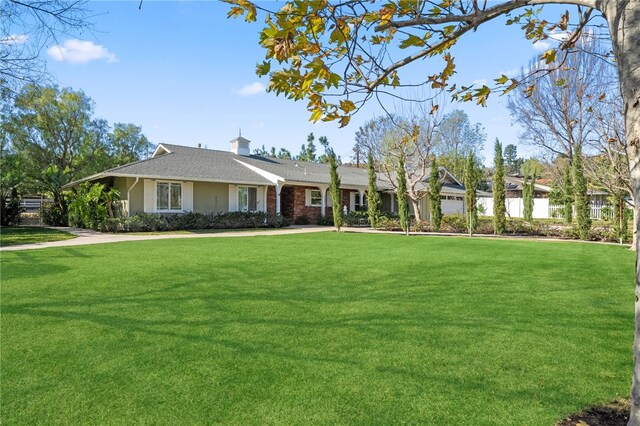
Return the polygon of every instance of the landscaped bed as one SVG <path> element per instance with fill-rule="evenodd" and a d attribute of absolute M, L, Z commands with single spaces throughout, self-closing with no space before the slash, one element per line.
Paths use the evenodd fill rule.
<path fill-rule="evenodd" d="M 77 237 L 75 235 L 59 230 L 42 227 L 31 227 L 26 226 L 22 227 L 0 227 L 0 247 L 24 244 L 28 244 L 48 242 L 64 240 L 75 238 Z"/>
<path fill-rule="evenodd" d="M 286 236 L 149 241 L 2 253 L 2 415 L 3 423 L 149 423 L 316 424 L 355 423 L 400 424 L 549 425 L 587 407 L 628 396 L 632 370 L 633 312 L 633 253 L 621 247 L 606 245 L 386 235 L 320 233 Z"/>

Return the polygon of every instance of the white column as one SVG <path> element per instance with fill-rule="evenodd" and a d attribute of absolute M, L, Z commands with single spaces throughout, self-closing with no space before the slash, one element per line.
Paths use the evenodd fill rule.
<path fill-rule="evenodd" d="M 395 209 L 395 195 L 394 193 L 390 193 L 391 209 L 391 213 L 393 213 Z"/>
<path fill-rule="evenodd" d="M 360 199 L 359 202 L 360 210 L 361 208 L 361 211 L 364 206 L 364 190 L 360 189 L 358 190 Z"/>
<path fill-rule="evenodd" d="M 327 206 L 326 198 L 326 194 L 328 187 L 329 186 L 325 186 L 319 185 L 318 188 L 320 190 L 321 194 L 321 216 L 324 217 L 326 212 L 326 204 Z"/>
<path fill-rule="evenodd" d="M 276 214 L 280 214 L 281 212 L 281 192 L 282 186 L 280 182 L 279 181 L 276 185 Z"/>
<path fill-rule="evenodd" d="M 265 185 L 264 187 L 263 196 L 263 200 L 264 212 L 267 213 L 268 213 L 268 208 L 267 201 L 268 203 L 268 198 L 267 193 L 268 195 L 268 188 L 270 187 Z"/>

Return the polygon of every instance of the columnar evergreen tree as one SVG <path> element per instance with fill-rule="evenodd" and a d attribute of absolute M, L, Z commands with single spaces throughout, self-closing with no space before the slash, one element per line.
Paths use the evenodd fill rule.
<path fill-rule="evenodd" d="M 477 210 L 477 181 L 478 173 L 476 167 L 475 160 L 472 153 L 469 153 L 467 157 L 464 176 L 466 209 L 466 221 L 469 234 L 471 236 L 474 232 L 477 226 L 478 219 Z"/>
<path fill-rule="evenodd" d="M 581 153 L 581 146 L 577 145 L 575 151 L 572 164 L 573 168 L 573 188 L 575 196 L 576 222 L 576 229 L 580 239 L 588 239 L 591 229 L 590 206 L 590 202 L 587 190 L 587 182 L 584 175 L 582 154 Z"/>
<path fill-rule="evenodd" d="M 397 190 L 398 212 L 400 220 L 400 225 L 403 231 L 409 236 L 409 231 L 410 221 L 408 203 L 406 198 L 407 186 L 406 180 L 405 161 L 404 156 L 401 155 L 398 162 L 397 169 Z"/>
<path fill-rule="evenodd" d="M 337 171 L 337 162 L 335 153 L 332 152 L 329 156 L 330 180 L 330 185 L 329 189 L 332 202 L 332 208 L 334 224 L 338 233 L 343 225 L 343 214 L 341 208 L 341 195 L 340 186 L 341 184 L 339 175 Z"/>
<path fill-rule="evenodd" d="M 572 223 L 573 211 L 573 191 L 571 166 L 568 164 L 564 167 L 563 176 L 564 183 L 563 190 L 563 210 L 562 210 L 564 221 L 568 224 Z"/>
<path fill-rule="evenodd" d="M 535 183 L 537 178 L 541 171 L 541 164 L 534 158 L 525 161 L 521 167 L 521 172 L 524 178 L 523 185 L 523 201 L 524 205 L 523 212 L 524 219 L 530 222 L 533 220 L 534 197 L 535 191 Z"/>
<path fill-rule="evenodd" d="M 440 179 L 439 169 L 435 155 L 431 161 L 430 169 L 429 184 L 430 217 L 433 231 L 438 232 L 440 229 L 442 217 L 441 200 L 440 191 L 441 193 L 442 183 Z"/>
<path fill-rule="evenodd" d="M 505 191 L 504 166 L 504 161 L 502 153 L 502 146 L 498 139 L 496 139 L 495 146 L 494 166 L 493 183 L 492 187 L 493 193 L 493 211 L 494 233 L 497 235 L 503 234 L 506 229 L 506 209 L 505 200 L 506 196 Z"/>
<path fill-rule="evenodd" d="M 379 222 L 381 199 L 377 187 L 375 166 L 373 156 L 371 152 L 369 152 L 367 161 L 368 171 L 368 189 L 367 194 L 368 214 L 370 226 L 373 228 L 377 228 Z"/>

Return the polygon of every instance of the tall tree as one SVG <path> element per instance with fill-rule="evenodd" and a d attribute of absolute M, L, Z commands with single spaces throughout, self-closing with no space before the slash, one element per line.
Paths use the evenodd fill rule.
<path fill-rule="evenodd" d="M 410 219 L 408 204 L 406 199 L 407 195 L 406 175 L 405 160 L 402 154 L 399 159 L 396 171 L 397 177 L 397 191 L 398 211 L 401 229 L 405 232 L 407 236 L 409 235 Z"/>
<path fill-rule="evenodd" d="M 402 73 L 416 65 L 432 65 L 439 57 L 444 61 L 442 70 L 432 74 L 424 73 L 425 81 L 435 88 L 448 90 L 454 100 L 473 101 L 484 106 L 493 92 L 507 93 L 519 86 L 534 89 L 537 78 L 551 69 L 564 67 L 566 52 L 576 49 L 576 43 L 589 22 L 599 15 L 607 25 L 589 27 L 591 31 L 605 30 L 611 37 L 613 59 L 617 65 L 621 96 L 624 101 L 626 138 L 635 211 L 640 211 L 640 56 L 637 46 L 640 35 L 640 2 L 633 0 L 500 0 L 493 2 L 458 0 L 447 1 L 433 7 L 425 7 L 423 2 L 393 1 L 373 3 L 369 0 L 356 0 L 337 4 L 310 0 L 291 1 L 284 4 L 279 11 L 268 11 L 260 4 L 246 0 L 231 0 L 230 17 L 244 16 L 247 22 L 256 21 L 259 8 L 269 15 L 259 41 L 266 51 L 266 60 L 255 68 L 260 76 L 269 75 L 271 91 L 296 99 L 307 99 L 311 120 L 339 120 L 342 126 L 347 125 L 355 112 L 372 99 L 385 101 L 383 96 L 397 96 L 397 88 L 404 84 L 416 86 L 415 78 L 405 80 Z M 553 45 L 540 56 L 551 67 L 519 79 L 501 75 L 490 85 L 459 85 L 455 79 L 455 60 L 451 50 L 463 36 L 474 37 L 478 27 L 507 15 L 506 24 L 521 27 L 527 39 L 533 42 L 548 40 L 553 31 L 562 31 L 568 35 L 558 46 Z M 630 425 L 640 426 L 640 343 L 634 345 L 634 369 Z M 542 18 L 538 12 L 539 7 L 547 3 L 577 5 L 577 11 L 572 14 L 565 12 L 556 20 Z M 640 342 L 640 270 L 638 268 L 636 284 L 636 341 Z"/>
<path fill-rule="evenodd" d="M 470 236 L 474 233 L 478 223 L 477 200 L 478 169 L 473 153 L 469 151 L 467 157 L 464 174 L 466 218 L 467 229 Z"/>
<path fill-rule="evenodd" d="M 153 146 L 143 133 L 141 127 L 130 123 L 115 123 L 112 129 L 108 135 L 108 150 L 110 162 L 112 167 L 129 163 L 148 157 Z"/>
<path fill-rule="evenodd" d="M 25 179 L 29 187 L 35 191 L 50 191 L 55 202 L 62 211 L 66 211 L 66 203 L 62 194 L 62 185 L 87 175 L 98 172 L 108 151 L 107 137 L 108 127 L 104 120 L 93 119 L 93 103 L 83 92 L 55 87 L 40 87 L 28 84 L 18 95 L 15 100 L 15 109 L 7 124 L 8 131 L 11 135 L 13 145 L 16 151 L 21 153 L 24 159 Z"/>
<path fill-rule="evenodd" d="M 442 165 L 457 178 L 463 177 L 467 157 L 470 152 L 479 160 L 486 139 L 486 135 L 483 128 L 479 123 L 471 124 L 467 114 L 460 110 L 455 110 L 443 117 L 442 123 L 437 127 L 433 152 L 438 156 L 440 164 Z"/>
<path fill-rule="evenodd" d="M 314 141 L 315 141 L 315 137 L 313 133 L 310 133 L 307 138 L 307 145 L 303 144 L 301 147 L 301 151 L 297 158 L 297 159 L 301 161 L 314 162 L 316 161 L 316 147 Z"/>
<path fill-rule="evenodd" d="M 379 223 L 381 199 L 378 192 L 375 165 L 372 153 L 369 153 L 367 158 L 368 178 L 367 203 L 368 214 L 370 226 L 373 228 L 377 228 Z"/>
<path fill-rule="evenodd" d="M 524 161 L 524 159 L 518 157 L 517 150 L 517 146 L 513 144 L 507 144 L 504 149 L 504 159 L 505 173 L 509 175 L 514 175 L 519 173 L 521 165 Z"/>
<path fill-rule="evenodd" d="M 521 167 L 521 173 L 523 177 L 523 213 L 524 219 L 530 222 L 533 220 L 533 215 L 535 192 L 535 187 L 536 181 L 541 172 L 542 168 L 538 160 L 532 158 L 525 161 Z"/>
<path fill-rule="evenodd" d="M 581 146 L 576 147 L 573 164 L 573 187 L 575 199 L 576 219 L 576 229 L 580 238 L 584 240 L 589 239 L 591 227 L 590 208 L 590 200 L 588 194 L 587 182 L 584 173 Z"/>
<path fill-rule="evenodd" d="M 442 182 L 440 177 L 439 168 L 435 155 L 432 159 L 430 167 L 429 184 L 430 217 L 430 220 L 433 231 L 438 232 L 440 231 L 441 224 L 443 213 L 442 215 L 441 200 L 441 194 Z"/>
<path fill-rule="evenodd" d="M 332 204 L 332 209 L 334 224 L 338 233 L 343 225 L 343 213 L 340 207 L 342 203 L 340 187 L 341 183 L 339 175 L 337 171 L 338 166 L 335 154 L 333 152 L 329 157 L 330 186 L 329 188 Z"/>
<path fill-rule="evenodd" d="M 493 196 L 493 214 L 494 232 L 496 235 L 500 235 L 504 233 L 506 229 L 506 198 L 504 172 L 504 160 L 502 154 L 502 146 L 497 137 L 495 142 L 494 165 L 494 169 L 492 186 Z"/>
<path fill-rule="evenodd" d="M 404 158 L 406 185 L 406 193 L 412 205 L 417 220 L 422 219 L 421 200 L 423 196 L 423 183 L 428 176 L 430 157 L 437 129 L 442 119 L 436 110 L 433 114 L 421 107 L 415 107 L 389 117 L 378 117 L 371 120 L 361 127 L 356 136 L 356 145 L 354 149 L 371 152 L 381 172 L 394 189 L 398 190 L 396 175 L 400 157 Z"/>

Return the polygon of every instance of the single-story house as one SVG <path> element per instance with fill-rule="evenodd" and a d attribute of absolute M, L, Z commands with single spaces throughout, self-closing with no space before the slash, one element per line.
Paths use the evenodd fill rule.
<path fill-rule="evenodd" d="M 150 158 L 110 169 L 67 185 L 72 188 L 83 182 L 92 181 L 104 183 L 119 190 L 123 201 L 124 214 L 131 215 L 142 212 L 151 213 L 175 213 L 190 212 L 211 213 L 241 211 L 259 211 L 282 214 L 286 219 L 293 220 L 304 216 L 313 223 L 323 216 L 331 213 L 332 205 L 328 190 L 330 182 L 329 165 L 308 162 L 251 155 L 250 141 L 241 136 L 231 141 L 231 151 L 224 151 L 167 144 L 159 144 Z M 366 169 L 343 165 L 338 168 L 342 193 L 341 208 L 348 211 L 358 210 L 366 206 L 366 193 L 368 186 L 368 174 Z M 443 209 L 444 213 L 462 212 L 464 208 L 464 187 L 449 173 L 441 167 Z M 382 200 L 382 211 L 387 212 L 397 212 L 397 201 L 392 185 L 379 173 L 378 187 Z M 423 197 L 422 219 L 428 219 L 427 197 Z"/>

